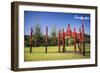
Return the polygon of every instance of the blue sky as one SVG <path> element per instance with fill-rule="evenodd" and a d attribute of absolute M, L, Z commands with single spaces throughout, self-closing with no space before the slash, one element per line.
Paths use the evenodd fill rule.
<path fill-rule="evenodd" d="M 30 33 L 30 28 L 32 27 L 34 31 L 34 27 L 38 22 L 40 24 L 42 33 L 45 34 L 45 29 L 47 25 L 48 27 L 48 31 L 49 35 L 50 35 L 52 28 L 56 27 L 56 31 L 58 32 L 58 30 L 64 29 L 66 32 L 66 30 L 68 26 L 69 23 L 73 32 L 75 26 L 76 28 L 77 33 L 79 30 L 80 27 L 81 29 L 82 21 L 82 17 L 84 17 L 84 24 L 85 32 L 86 34 L 90 34 L 90 14 L 75 13 L 68 13 L 54 12 L 41 12 L 37 11 L 39 12 L 35 11 L 24 11 L 24 31 L 25 35 L 29 35 Z"/>

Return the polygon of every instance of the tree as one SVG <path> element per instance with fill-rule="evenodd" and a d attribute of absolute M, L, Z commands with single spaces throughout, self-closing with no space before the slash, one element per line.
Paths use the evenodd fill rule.
<path fill-rule="evenodd" d="M 71 37 L 68 41 L 68 45 L 73 45 L 74 43 L 74 39 L 72 38 Z"/>
<path fill-rule="evenodd" d="M 57 41 L 57 36 L 56 27 L 53 27 L 51 32 L 50 43 L 52 46 L 56 46 L 58 42 Z"/>
<path fill-rule="evenodd" d="M 51 37 L 56 37 L 57 36 L 56 27 L 53 27 L 51 33 Z"/>
<path fill-rule="evenodd" d="M 74 40 L 71 36 L 71 38 L 66 38 L 65 42 L 66 44 L 66 46 L 73 45 L 74 44 Z"/>
<path fill-rule="evenodd" d="M 66 38 L 65 41 L 67 47 L 68 45 L 69 38 Z"/>
<path fill-rule="evenodd" d="M 29 42 L 30 43 L 29 39 L 29 35 L 24 35 L 25 37 L 24 39 L 25 43 L 24 41 L 25 47 L 29 47 L 30 46 Z"/>
<path fill-rule="evenodd" d="M 43 36 L 41 30 L 41 26 L 38 24 L 37 23 L 34 27 L 34 36 L 35 42 L 35 46 L 39 46 L 41 42 L 41 40 L 40 40 Z"/>

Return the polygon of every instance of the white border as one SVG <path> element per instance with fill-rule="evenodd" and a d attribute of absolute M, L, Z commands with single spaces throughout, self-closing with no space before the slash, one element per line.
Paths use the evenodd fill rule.
<path fill-rule="evenodd" d="M 31 6 L 19 5 L 19 24 L 18 22 L 19 28 L 19 37 L 18 35 L 19 39 L 19 47 L 18 45 L 19 49 L 18 47 L 19 53 L 18 55 L 19 59 L 19 68 L 28 68 L 33 67 L 31 68 L 38 67 L 42 67 L 55 66 L 70 65 L 76 65 L 91 64 L 95 64 L 95 10 L 91 9 L 85 9 L 77 8 L 79 9 L 75 8 L 70 8 L 56 7 L 41 6 Z M 51 12 L 65 12 L 69 13 L 67 12 L 72 13 L 89 13 L 91 16 L 91 28 L 90 32 L 91 36 L 91 44 L 90 42 L 91 46 L 91 52 L 90 59 L 73 60 L 63 60 L 59 61 L 61 60 L 57 61 L 41 61 L 37 62 L 39 61 L 35 62 L 24 62 L 24 10 L 31 11 L 44 11 L 48 12 L 46 11 Z"/>

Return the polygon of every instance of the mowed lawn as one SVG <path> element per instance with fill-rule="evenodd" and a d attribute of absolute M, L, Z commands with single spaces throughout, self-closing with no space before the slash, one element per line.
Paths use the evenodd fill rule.
<path fill-rule="evenodd" d="M 66 47 L 66 52 L 64 53 L 58 53 L 58 46 L 48 46 L 48 53 L 45 53 L 45 47 L 33 47 L 32 49 L 32 53 L 30 53 L 30 48 L 29 47 L 25 47 L 24 52 L 24 61 L 39 61 L 52 60 L 65 60 L 78 59 L 86 59 L 90 58 L 90 47 L 88 46 L 85 47 L 86 51 L 86 56 L 84 56 L 78 52 L 76 54 L 74 51 L 74 46 L 70 46 Z M 77 46 L 77 51 L 79 51 L 78 48 Z"/>

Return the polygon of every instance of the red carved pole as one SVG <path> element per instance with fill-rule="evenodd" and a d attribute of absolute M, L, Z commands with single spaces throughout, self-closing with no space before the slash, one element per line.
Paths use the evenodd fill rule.
<path fill-rule="evenodd" d="M 63 50 L 64 53 L 65 51 L 65 35 L 64 30 L 63 28 L 62 38 Z"/>
<path fill-rule="evenodd" d="M 68 36 L 70 36 L 71 38 L 72 34 L 71 36 L 71 31 L 70 24 L 68 24 Z"/>
<path fill-rule="evenodd" d="M 60 37 L 61 31 L 59 29 L 58 36 L 58 44 L 59 54 L 60 52 Z"/>
<path fill-rule="evenodd" d="M 30 53 L 32 53 L 32 41 L 33 29 L 31 27 L 30 38 Z"/>
<path fill-rule="evenodd" d="M 74 28 L 74 47 L 76 53 L 76 28 Z"/>
<path fill-rule="evenodd" d="M 84 35 L 84 18 L 83 16 L 82 25 L 82 37 L 83 49 L 83 56 L 85 56 L 85 46 Z"/>
<path fill-rule="evenodd" d="M 48 26 L 46 26 L 46 31 L 45 42 L 45 47 L 46 45 L 45 49 L 45 53 L 47 53 L 47 48 L 48 44 L 47 46 L 48 42 Z"/>

